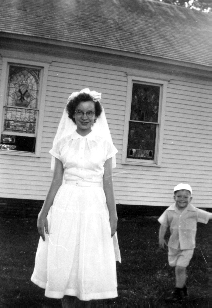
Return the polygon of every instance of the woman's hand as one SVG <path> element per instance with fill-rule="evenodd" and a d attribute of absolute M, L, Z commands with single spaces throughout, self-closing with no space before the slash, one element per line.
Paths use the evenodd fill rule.
<path fill-rule="evenodd" d="M 111 237 L 113 237 L 117 230 L 117 223 L 118 219 L 117 216 L 113 215 L 114 216 L 110 216 L 109 222 L 110 220 L 111 233 Z"/>
<path fill-rule="evenodd" d="M 44 215 L 41 213 L 39 213 L 37 221 L 37 226 L 39 235 L 42 237 L 43 241 L 45 241 L 45 233 L 48 234 L 49 234 L 48 227 L 48 221 L 46 215 Z"/>
<path fill-rule="evenodd" d="M 49 210 L 53 203 L 55 196 L 57 193 L 62 183 L 63 177 L 63 172 L 64 172 L 62 163 L 59 159 L 55 158 L 55 165 L 53 177 L 51 185 L 45 201 L 40 212 L 38 216 L 37 223 L 38 232 L 41 237 L 42 237 L 43 241 L 45 241 L 45 233 L 49 235 L 47 216 L 47 212 L 48 214 Z"/>

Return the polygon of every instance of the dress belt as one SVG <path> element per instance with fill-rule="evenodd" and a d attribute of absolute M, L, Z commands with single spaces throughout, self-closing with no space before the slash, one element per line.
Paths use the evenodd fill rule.
<path fill-rule="evenodd" d="M 102 187 L 102 182 L 92 182 L 81 180 L 74 181 L 72 180 L 67 180 L 66 179 L 65 184 L 77 186 L 88 187 Z"/>

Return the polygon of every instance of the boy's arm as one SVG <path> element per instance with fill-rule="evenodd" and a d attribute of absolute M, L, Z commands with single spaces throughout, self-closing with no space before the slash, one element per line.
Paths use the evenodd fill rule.
<path fill-rule="evenodd" d="M 164 238 L 165 235 L 167 230 L 167 226 L 161 224 L 160 226 L 159 233 L 159 246 L 162 248 L 164 248 L 164 245 L 168 245 L 167 244 Z"/>
<path fill-rule="evenodd" d="M 164 248 L 164 245 L 168 245 L 167 244 L 164 238 L 168 227 L 169 225 L 168 214 L 166 209 L 161 216 L 160 216 L 158 220 L 160 224 L 159 233 L 159 247 Z"/>
<path fill-rule="evenodd" d="M 209 219 L 212 219 L 212 213 L 209 213 Z"/>
<path fill-rule="evenodd" d="M 202 223 L 207 224 L 210 219 L 212 219 L 212 213 L 209 212 L 198 208 L 197 210 L 198 216 L 197 222 L 198 222 Z"/>

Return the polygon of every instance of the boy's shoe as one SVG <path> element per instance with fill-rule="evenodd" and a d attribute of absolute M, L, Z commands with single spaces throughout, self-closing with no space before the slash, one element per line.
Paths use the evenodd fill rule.
<path fill-rule="evenodd" d="M 183 300 L 187 295 L 185 295 L 187 292 L 186 293 L 187 289 L 188 288 L 184 289 L 185 287 L 183 288 L 175 288 L 175 289 L 169 297 L 165 298 L 165 301 L 172 302 L 178 302 Z"/>

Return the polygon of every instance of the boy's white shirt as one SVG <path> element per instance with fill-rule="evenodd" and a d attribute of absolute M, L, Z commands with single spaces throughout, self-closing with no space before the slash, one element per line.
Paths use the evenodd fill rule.
<path fill-rule="evenodd" d="M 159 222 L 166 227 L 170 227 L 171 235 L 168 244 L 169 247 L 176 249 L 191 249 L 195 248 L 195 241 L 197 226 L 197 222 L 199 222 L 207 224 L 212 215 L 212 214 L 208 212 L 195 207 L 191 203 L 182 211 L 178 210 L 175 203 L 168 207 L 164 212 L 158 219 Z"/>

